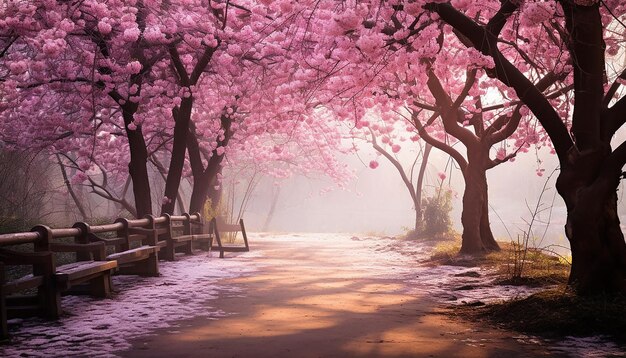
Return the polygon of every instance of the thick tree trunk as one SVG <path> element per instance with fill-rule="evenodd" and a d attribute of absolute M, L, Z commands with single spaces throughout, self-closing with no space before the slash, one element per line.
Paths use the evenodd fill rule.
<path fill-rule="evenodd" d="M 582 295 L 595 294 L 610 294 L 626 292 L 626 245 L 617 213 L 617 187 L 619 183 L 619 177 L 618 173 L 605 174 L 592 181 L 590 185 L 585 185 L 583 180 L 586 173 L 580 168 L 563 168 L 557 182 L 557 188 L 564 199 L 567 207 L 567 220 L 565 228 L 566 234 L 570 243 L 572 255 L 572 265 L 569 280 L 569 285 Z"/>
<path fill-rule="evenodd" d="M 198 178 L 194 177 L 194 184 L 190 201 L 190 213 L 202 212 L 205 204 L 208 199 L 211 199 L 212 210 L 216 210 L 222 195 L 222 188 L 216 189 L 214 188 L 216 175 L 208 172 Z"/>
<path fill-rule="evenodd" d="M 202 175 L 194 176 L 194 182 L 190 201 L 189 212 L 192 213 L 199 212 L 203 213 L 203 208 L 208 196 L 210 181 L 208 174 L 204 173 Z"/>
<path fill-rule="evenodd" d="M 217 182 L 217 177 L 222 174 L 222 166 L 218 164 L 217 168 L 217 172 L 211 176 L 211 183 L 209 186 L 209 191 L 207 194 L 207 199 L 211 201 L 211 208 L 215 213 L 222 200 L 222 194 L 224 194 L 224 186 L 220 184 L 218 187 Z"/>
<path fill-rule="evenodd" d="M 474 163 L 470 160 L 464 173 L 465 187 L 462 203 L 462 213 L 461 220 L 463 228 L 461 254 L 481 254 L 492 251 L 496 251 L 500 249 L 491 232 L 488 213 L 488 189 L 486 175 L 486 170 L 483 165 Z"/>
<path fill-rule="evenodd" d="M 211 200 L 212 209 L 215 213 L 222 199 L 223 191 L 223 187 L 221 184 L 220 186 L 216 188 L 216 181 L 214 178 L 211 183 L 213 184 L 209 185 L 207 199 Z"/>
<path fill-rule="evenodd" d="M 123 116 L 126 128 L 126 132 L 128 140 L 130 153 L 129 172 L 133 185 L 133 191 L 137 216 L 139 218 L 152 213 L 151 191 L 147 167 L 148 153 L 140 124 L 135 130 L 129 130 L 128 125 L 134 120 L 134 114 L 137 109 L 137 104 L 132 104 L 123 106 Z"/>
<path fill-rule="evenodd" d="M 187 138 L 193 103 L 193 96 L 182 98 L 180 108 L 172 111 L 175 122 L 173 145 L 169 168 L 167 176 L 164 196 L 169 199 L 163 203 L 161 209 L 161 214 L 173 214 L 178 193 L 184 164 L 187 145 Z"/>
<path fill-rule="evenodd" d="M 190 136 L 187 145 L 194 180 L 192 193 L 190 201 L 190 213 L 202 212 L 205 203 L 208 198 L 212 198 L 212 203 L 214 210 L 217 206 L 222 193 L 219 189 L 219 197 L 215 199 L 212 189 L 216 184 L 215 184 L 218 173 L 221 173 L 222 168 L 221 163 L 224 158 L 225 153 L 219 154 L 215 149 L 208 161 L 206 168 L 203 168 L 200 156 L 200 152 L 197 140 L 194 136 Z M 224 131 L 224 139 L 218 141 L 218 146 L 226 147 L 234 132 L 230 130 L 232 119 L 224 113 L 221 118 L 221 124 Z"/>
<path fill-rule="evenodd" d="M 489 204 L 487 187 L 485 187 L 485 195 L 484 193 L 485 200 L 483 204 L 481 219 L 480 224 L 481 240 L 484 246 L 487 251 L 499 251 L 500 247 L 496 241 L 491 229 L 489 214 Z"/>

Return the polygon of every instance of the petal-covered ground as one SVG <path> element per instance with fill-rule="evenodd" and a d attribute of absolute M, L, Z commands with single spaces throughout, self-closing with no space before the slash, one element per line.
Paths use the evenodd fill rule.
<path fill-rule="evenodd" d="M 419 263 L 429 256 L 431 247 L 414 242 L 382 238 L 367 238 L 341 234 L 286 234 L 282 235 L 251 235 L 252 252 L 240 254 L 227 254 L 226 260 L 200 252 L 173 262 L 161 262 L 161 278 L 141 278 L 133 276 L 114 277 L 117 293 L 110 299 L 99 300 L 86 297 L 65 297 L 62 304 L 68 314 L 56 322 L 34 319 L 12 320 L 13 344 L 0 347 L 0 355 L 53 357 L 78 356 L 100 357 L 117 356 L 139 357 L 238 356 L 296 357 L 323 356 L 531 356 L 535 355 L 586 356 L 620 355 L 620 348 L 600 338 L 567 340 L 563 342 L 551 342 L 470 322 L 456 321 L 441 313 L 441 306 L 453 303 L 489 302 L 493 300 L 528 295 L 532 290 L 522 287 L 493 286 L 487 272 L 478 269 L 453 266 L 427 267 Z"/>
<path fill-rule="evenodd" d="M 250 253 L 235 260 L 221 260 L 199 251 L 197 255 L 186 257 L 174 262 L 160 261 L 161 277 L 114 276 L 113 281 L 116 292 L 110 299 L 96 299 L 84 296 L 67 296 L 62 299 L 64 314 L 59 321 L 49 321 L 35 318 L 29 319 L 15 319 L 9 321 L 12 337 L 10 346 L 0 346 L 0 356 L 7 357 L 27 356 L 40 357 L 86 356 L 93 357 L 108 357 L 115 356 L 115 352 L 130 348 L 129 340 L 149 333 L 158 328 L 168 328 L 173 322 L 194 317 L 204 317 L 211 320 L 222 317 L 225 313 L 213 308 L 210 303 L 222 293 L 235 294 L 236 288 L 218 284 L 221 279 L 249 274 L 255 270 L 254 259 L 255 253 Z"/>

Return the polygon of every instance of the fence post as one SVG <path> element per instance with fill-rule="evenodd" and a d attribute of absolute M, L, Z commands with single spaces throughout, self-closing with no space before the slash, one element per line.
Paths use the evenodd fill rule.
<path fill-rule="evenodd" d="M 186 218 L 185 219 L 183 223 L 184 228 L 183 229 L 183 235 L 191 235 L 193 234 L 191 228 L 191 216 L 187 213 L 185 213 L 182 215 Z"/>
<path fill-rule="evenodd" d="M 45 315 L 51 318 L 58 318 L 61 313 L 61 295 L 56 286 L 55 276 L 56 270 L 55 258 L 50 249 L 49 245 L 52 238 L 51 228 L 43 225 L 37 225 L 30 230 L 33 232 L 37 232 L 40 236 L 34 243 L 34 252 L 50 252 L 50 262 L 44 265 L 34 265 L 33 270 L 33 275 L 39 275 L 44 277 L 44 282 L 43 286 L 38 288 L 37 295 L 45 311 Z"/>
<path fill-rule="evenodd" d="M 129 228 L 129 220 L 125 218 L 118 218 L 113 222 L 116 223 L 122 223 L 123 227 L 123 228 L 117 231 L 116 234 L 117 237 L 122 237 L 126 240 L 125 241 L 124 243 L 119 245 L 121 247 L 116 247 L 116 252 L 126 251 L 130 249 Z"/>
<path fill-rule="evenodd" d="M 157 246 L 158 244 L 158 234 L 156 229 L 155 218 L 153 215 L 147 214 L 149 215 L 144 216 L 144 218 L 148 219 L 149 223 L 148 224 L 148 229 L 152 230 L 152 237 L 148 237 L 148 244 L 152 246 Z"/>
<path fill-rule="evenodd" d="M 74 237 L 74 242 L 78 244 L 88 244 L 89 240 L 88 236 L 91 231 L 89 224 L 84 222 L 77 222 L 71 227 L 80 229 L 80 233 Z M 104 252 L 98 253 L 94 253 L 93 259 L 89 252 L 76 252 L 76 261 L 80 261 L 101 260 L 105 257 Z"/>

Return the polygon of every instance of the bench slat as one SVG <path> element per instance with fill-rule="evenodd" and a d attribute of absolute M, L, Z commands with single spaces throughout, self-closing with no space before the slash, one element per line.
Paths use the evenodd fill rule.
<path fill-rule="evenodd" d="M 119 265 L 141 260 L 146 259 L 152 254 L 159 251 L 160 247 L 156 246 L 142 246 L 137 248 L 117 253 L 112 254 L 107 256 L 107 260 L 116 260 Z"/>
<path fill-rule="evenodd" d="M 250 249 L 244 246 L 232 246 L 222 245 L 221 247 L 213 244 L 212 249 L 216 249 L 217 251 L 232 252 L 246 252 Z"/>
<path fill-rule="evenodd" d="M 182 242 L 190 241 L 193 240 L 194 236 L 195 235 L 183 235 L 179 236 L 175 236 L 171 237 L 171 240 L 177 243 Z"/>
<path fill-rule="evenodd" d="M 43 285 L 44 281 L 44 276 L 36 276 L 28 275 L 13 281 L 5 283 L 3 286 L 3 291 L 7 294 L 11 294 L 19 292 L 27 289 L 34 288 L 38 287 Z"/>
<path fill-rule="evenodd" d="M 239 225 L 233 224 L 226 224 L 220 223 L 222 224 L 218 224 L 219 231 L 222 232 L 237 232 L 241 231 L 241 227 Z"/>
<path fill-rule="evenodd" d="M 89 276 L 100 273 L 104 271 L 111 270 L 117 267 L 117 261 L 82 261 L 57 267 L 57 271 L 55 275 L 60 282 L 69 282 L 78 281 Z"/>

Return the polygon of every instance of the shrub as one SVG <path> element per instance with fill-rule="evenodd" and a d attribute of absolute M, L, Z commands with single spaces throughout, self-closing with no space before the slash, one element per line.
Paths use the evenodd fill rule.
<path fill-rule="evenodd" d="M 451 200 L 452 196 L 452 192 L 448 190 L 439 189 L 434 195 L 428 198 L 424 199 L 423 204 L 424 209 L 423 218 L 423 233 L 425 236 L 442 238 L 450 236 L 452 232 L 452 226 L 450 217 L 450 213 L 452 209 L 452 205 Z"/>

